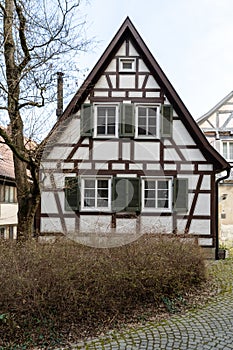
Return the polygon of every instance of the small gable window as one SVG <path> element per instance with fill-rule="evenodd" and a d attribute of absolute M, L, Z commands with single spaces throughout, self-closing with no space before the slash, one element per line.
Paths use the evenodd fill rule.
<path fill-rule="evenodd" d="M 120 58 L 119 61 L 119 71 L 122 72 L 135 72 L 136 69 L 135 60 L 134 58 Z"/>
<path fill-rule="evenodd" d="M 138 137 L 151 137 L 153 138 L 158 137 L 159 123 L 159 108 L 156 106 L 146 106 L 140 105 L 136 107 L 136 129 L 135 136 Z"/>

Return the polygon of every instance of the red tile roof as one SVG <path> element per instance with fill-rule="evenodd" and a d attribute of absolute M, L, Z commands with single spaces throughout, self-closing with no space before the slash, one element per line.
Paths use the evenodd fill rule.
<path fill-rule="evenodd" d="M 0 178 L 2 177 L 6 177 L 14 179 L 15 175 L 14 174 L 14 169 L 13 156 L 12 152 L 9 147 L 5 144 L 2 138 L 0 136 Z"/>

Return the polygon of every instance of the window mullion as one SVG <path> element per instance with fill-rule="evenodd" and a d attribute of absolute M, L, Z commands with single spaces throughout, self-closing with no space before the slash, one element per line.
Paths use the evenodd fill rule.
<path fill-rule="evenodd" d="M 97 207 L 98 202 L 97 204 L 98 197 L 98 181 L 99 180 L 95 179 L 95 210 Z"/>

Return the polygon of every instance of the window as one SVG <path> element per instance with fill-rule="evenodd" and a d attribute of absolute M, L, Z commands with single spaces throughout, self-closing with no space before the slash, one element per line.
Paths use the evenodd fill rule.
<path fill-rule="evenodd" d="M 93 178 L 89 177 L 91 178 L 82 178 L 81 181 L 81 209 L 86 210 L 110 210 L 111 208 L 111 179 L 109 178 Z"/>
<path fill-rule="evenodd" d="M 118 106 L 114 105 L 95 105 L 95 119 L 94 136 L 105 137 L 118 137 Z"/>
<path fill-rule="evenodd" d="M 17 201 L 16 191 L 16 187 L 5 185 L 0 185 L 0 201 L 6 203 L 16 203 Z"/>
<path fill-rule="evenodd" d="M 119 61 L 119 71 L 122 72 L 135 72 L 136 69 L 135 60 L 134 58 L 120 58 Z"/>
<path fill-rule="evenodd" d="M 158 135 L 158 130 L 159 112 L 159 108 L 155 106 L 137 106 L 136 109 L 136 137 L 157 137 Z"/>
<path fill-rule="evenodd" d="M 170 211 L 171 209 L 172 200 L 171 196 L 172 190 L 171 192 L 172 186 L 172 179 L 170 178 L 146 178 L 148 179 L 143 179 L 142 186 L 142 209 L 146 210 L 161 211 Z"/>
<path fill-rule="evenodd" d="M 222 144 L 222 153 L 224 158 L 228 160 L 233 160 L 233 142 L 229 141 L 223 141 Z"/>

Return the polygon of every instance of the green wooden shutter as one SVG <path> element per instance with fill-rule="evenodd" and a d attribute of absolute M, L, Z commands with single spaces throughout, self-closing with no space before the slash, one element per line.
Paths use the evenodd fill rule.
<path fill-rule="evenodd" d="M 170 137 L 172 136 L 173 120 L 173 107 L 170 105 L 162 105 L 161 108 L 161 137 Z"/>
<path fill-rule="evenodd" d="M 78 177 L 66 177 L 65 180 L 65 210 L 69 211 L 78 210 L 79 208 L 79 194 Z"/>
<path fill-rule="evenodd" d="M 134 124 L 135 126 L 134 119 L 134 105 L 132 104 L 123 104 L 122 102 L 120 110 L 120 137 L 133 137 L 134 135 Z"/>
<path fill-rule="evenodd" d="M 122 211 L 128 211 L 126 212 L 135 211 L 140 211 L 140 179 L 138 178 L 120 178 L 114 177 L 113 180 L 112 203 L 112 210 L 117 212 Z"/>
<path fill-rule="evenodd" d="M 188 179 L 181 179 L 175 178 L 174 181 L 174 196 L 173 200 L 174 204 L 174 210 L 176 210 L 178 212 L 187 212 L 188 208 Z"/>
<path fill-rule="evenodd" d="M 80 130 L 81 136 L 92 136 L 93 126 L 93 108 L 92 104 L 83 104 L 81 108 L 81 117 Z"/>
<path fill-rule="evenodd" d="M 127 187 L 127 194 L 128 198 L 127 211 L 140 211 L 141 207 L 140 202 L 141 204 L 141 193 L 140 178 L 128 178 Z M 133 190 L 133 194 L 132 192 Z M 130 199 L 131 197 L 131 201 Z"/>

